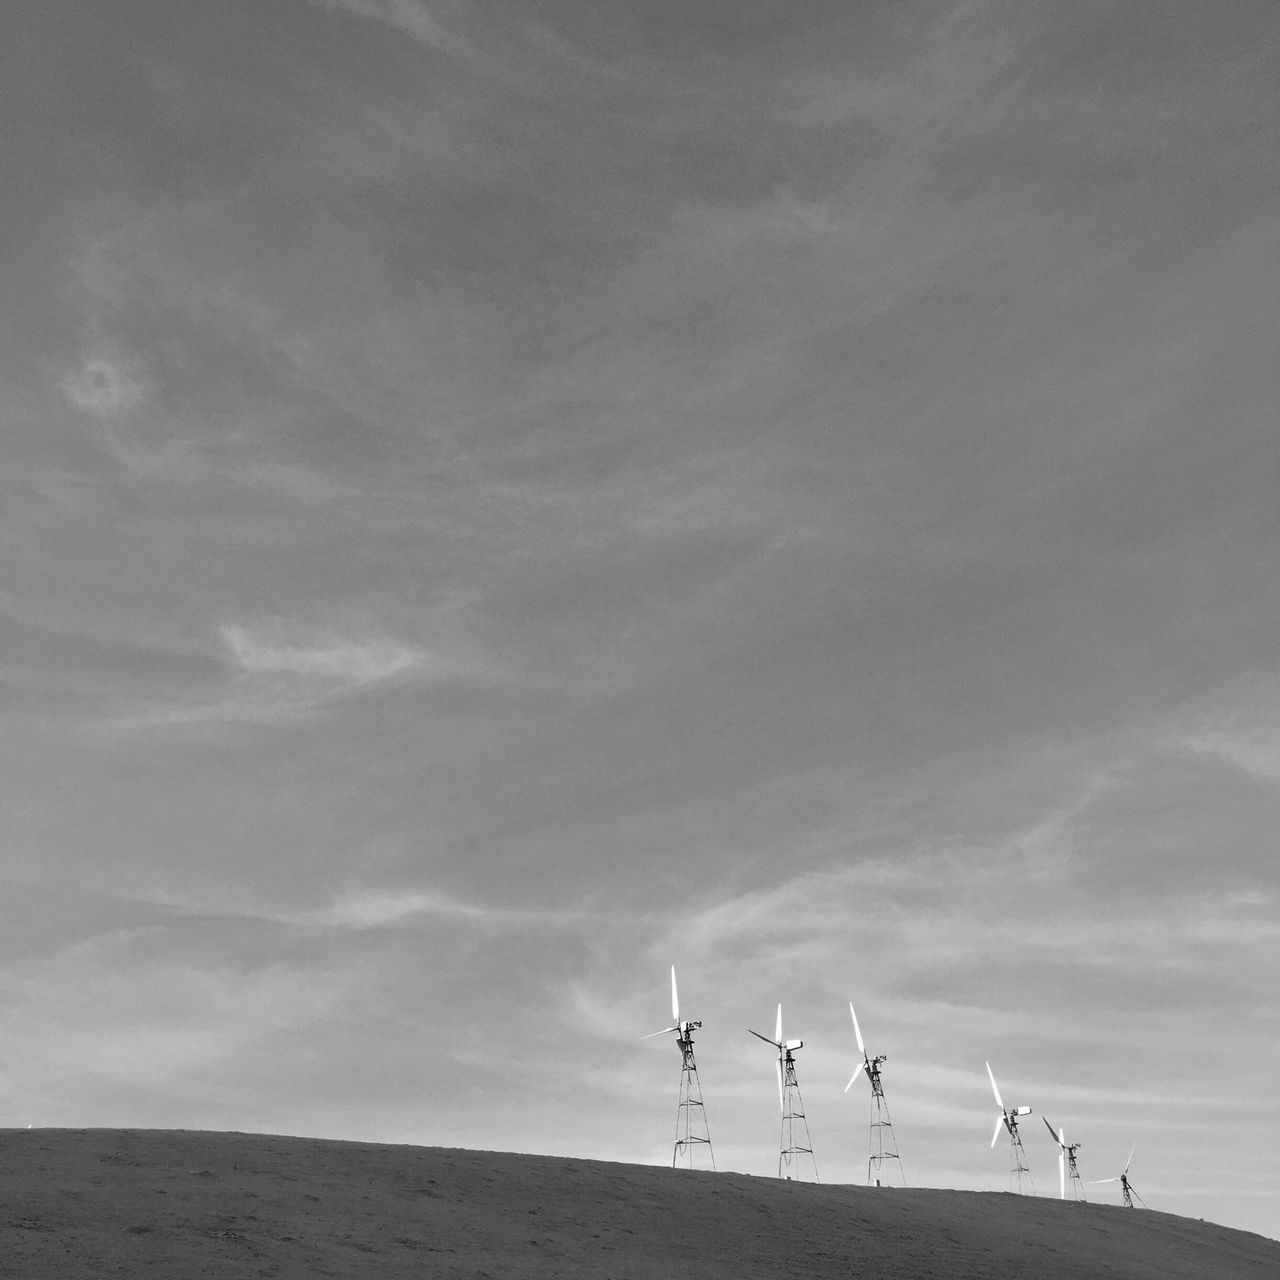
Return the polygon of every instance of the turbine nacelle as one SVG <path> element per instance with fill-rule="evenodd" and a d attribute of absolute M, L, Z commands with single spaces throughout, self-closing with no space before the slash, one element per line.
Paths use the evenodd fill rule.
<path fill-rule="evenodd" d="M 788 1052 L 794 1051 L 803 1047 L 803 1041 L 799 1040 L 788 1040 L 782 1044 L 781 1048 Z"/>

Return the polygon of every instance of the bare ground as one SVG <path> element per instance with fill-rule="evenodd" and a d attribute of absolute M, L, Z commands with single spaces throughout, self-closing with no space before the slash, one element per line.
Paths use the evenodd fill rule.
<path fill-rule="evenodd" d="M 873 1277 L 877 1280 L 986 1280 L 990 1278 L 1169 1280 L 1278 1280 L 1280 1241 L 1157 1212 L 984 1193 L 940 1190 L 873 1190 L 561 1158 L 226 1133 L 122 1130 L 0 1130 L 0 1276 L 28 1280 L 73 1280 L 115 1276 L 218 1280 L 223 1277 L 609 1277 L 614 1278 Z"/>

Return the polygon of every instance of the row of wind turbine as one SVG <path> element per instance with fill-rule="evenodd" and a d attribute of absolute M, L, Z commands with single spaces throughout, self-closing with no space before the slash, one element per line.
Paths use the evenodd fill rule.
<path fill-rule="evenodd" d="M 803 1048 L 803 1040 L 783 1037 L 782 1004 L 778 1004 L 773 1037 L 748 1028 L 749 1033 L 775 1050 L 778 1094 L 781 1114 L 778 1176 L 788 1178 L 810 1170 L 814 1181 L 820 1180 L 796 1072 L 796 1053 Z M 675 967 L 671 968 L 672 1025 L 641 1038 L 647 1039 L 674 1033 L 683 1059 L 672 1165 L 694 1167 L 697 1153 L 704 1150 L 713 1171 L 715 1162 L 694 1053 L 693 1032 L 702 1028 L 702 1021 L 681 1019 Z M 906 1185 L 883 1087 L 882 1068 L 887 1055 L 871 1056 L 866 1046 L 852 1001 L 848 1006 L 860 1058 L 845 1088 L 846 1093 L 864 1073 L 871 1085 L 867 1184 L 883 1186 L 886 1161 L 897 1162 L 898 1175 Z M 1021 1139 L 1019 1120 L 1033 1113 L 1030 1105 L 1005 1106 L 989 1061 L 985 1064 L 998 1112 L 990 1145 L 993 1150 L 1003 1130 L 1009 1137 L 1011 1187 L 1022 1193 L 1024 1181 L 1035 1195 L 1035 1187 Z M 1067 1143 L 1064 1131 L 1041 1117 L 1059 1152 L 1060 1197 L 1065 1200 L 1069 1183 L 1074 1200 L 1084 1201 L 1086 1197 L 1076 1158 L 1081 1143 Z M 1133 1149 L 1120 1176 L 1092 1181 L 1089 1186 L 1120 1182 L 1125 1207 L 1133 1207 L 1135 1199 L 1146 1207 L 1128 1179 Z"/>
<path fill-rule="evenodd" d="M 813 1181 L 820 1180 L 796 1072 L 796 1053 L 804 1047 L 801 1039 L 783 1039 L 782 1006 L 779 1002 L 773 1036 L 749 1029 L 749 1033 L 776 1050 L 776 1070 L 781 1119 L 778 1177 L 787 1177 L 811 1170 Z M 692 1031 L 702 1027 L 701 1021 L 681 1021 L 675 967 L 671 967 L 671 993 L 673 1025 L 641 1038 L 648 1039 L 674 1032 L 683 1058 L 672 1166 L 693 1167 L 696 1152 L 704 1148 L 713 1170 L 716 1166 L 693 1051 Z M 852 1001 L 849 1008 L 861 1060 L 845 1088 L 846 1093 L 864 1071 L 872 1087 L 868 1148 L 868 1184 L 881 1185 L 885 1161 L 897 1161 L 900 1176 L 901 1166 L 883 1088 L 881 1069 L 886 1055 L 868 1055 Z"/>
<path fill-rule="evenodd" d="M 1019 1118 L 1033 1113 L 1029 1106 L 1005 1107 L 989 1062 L 986 1066 L 999 1114 L 996 1120 L 991 1145 L 993 1150 L 1003 1127 L 1010 1137 L 1010 1174 L 1011 1188 L 1015 1182 L 1020 1194 L 1024 1175 L 1034 1195 L 1035 1190 L 1018 1129 Z M 1055 1130 L 1047 1118 L 1042 1117 L 1049 1134 L 1059 1149 L 1060 1197 L 1065 1201 L 1069 1182 L 1073 1199 L 1083 1202 L 1086 1198 L 1083 1181 L 1078 1168 L 1077 1155 L 1082 1143 L 1067 1143 L 1063 1128 Z M 1132 1148 L 1120 1177 L 1094 1180 L 1088 1185 L 1099 1185 L 1116 1182 L 1121 1184 L 1124 1206 L 1133 1207 L 1134 1196 L 1145 1206 L 1127 1178 L 1133 1155 Z"/>

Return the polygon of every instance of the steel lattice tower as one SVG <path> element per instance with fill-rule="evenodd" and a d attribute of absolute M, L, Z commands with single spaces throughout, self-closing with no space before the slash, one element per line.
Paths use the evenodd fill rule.
<path fill-rule="evenodd" d="M 1083 1181 L 1079 1173 L 1076 1153 L 1080 1149 L 1081 1143 L 1067 1143 L 1063 1129 L 1055 1130 L 1046 1117 L 1042 1117 L 1047 1130 L 1059 1148 L 1060 1194 L 1063 1200 L 1067 1200 L 1067 1184 L 1071 1185 L 1072 1199 L 1078 1202 L 1084 1202 L 1088 1199 L 1085 1194 Z"/>
<path fill-rule="evenodd" d="M 1011 1113 L 1009 1122 L 1010 1138 L 1010 1189 L 1015 1190 L 1015 1181 L 1017 1194 L 1023 1194 L 1022 1181 L 1024 1174 L 1031 1187 L 1031 1194 L 1036 1195 L 1035 1186 L 1026 1159 L 1018 1128 L 1016 1115 Z"/>
<path fill-rule="evenodd" d="M 684 1023 L 677 1037 L 677 1045 L 681 1050 L 683 1059 L 672 1168 L 683 1166 L 691 1169 L 695 1167 L 696 1158 L 695 1153 L 704 1147 L 712 1170 L 716 1168 L 693 1049 L 692 1028 L 702 1024 Z"/>
<path fill-rule="evenodd" d="M 1073 1199 L 1083 1203 L 1087 1201 L 1083 1181 L 1078 1169 L 1076 1154 L 1079 1143 L 1067 1146 L 1066 1153 L 1068 1168 L 1068 1180 L 1072 1187 Z"/>
<path fill-rule="evenodd" d="M 896 1143 L 881 1078 L 880 1066 L 886 1059 L 885 1054 L 872 1059 L 867 1059 L 866 1068 L 872 1087 L 870 1110 L 868 1147 L 868 1185 L 883 1186 L 883 1167 L 885 1161 L 896 1161 L 903 1186 L 907 1185 Z"/>
<path fill-rule="evenodd" d="M 779 1165 L 779 1177 L 792 1178 L 794 1169 L 798 1176 L 800 1159 L 807 1157 L 813 1171 L 813 1181 L 820 1181 L 795 1070 L 795 1063 L 792 1050 L 784 1047 L 780 1069 L 782 1077 L 782 1114 Z"/>

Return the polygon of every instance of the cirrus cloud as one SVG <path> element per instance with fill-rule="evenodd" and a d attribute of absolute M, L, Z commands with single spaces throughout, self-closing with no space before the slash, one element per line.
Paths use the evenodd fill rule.
<path fill-rule="evenodd" d="M 255 627 L 227 623 L 218 631 L 232 658 L 245 675 L 275 677 L 326 688 L 333 694 L 349 691 L 405 675 L 425 667 L 430 656 L 420 648 L 385 637 L 346 637 L 330 632 L 301 631 L 277 624 Z"/>
<path fill-rule="evenodd" d="M 337 700 L 390 683 L 443 673 L 444 666 L 424 648 L 383 635 L 367 632 L 352 634 L 308 628 L 282 621 L 254 624 L 228 623 L 217 629 L 232 678 L 215 691 L 192 692 L 190 696 L 123 710 L 95 726 L 95 733 L 135 735 L 194 733 L 203 736 L 228 726 L 284 724 L 310 718 Z"/>

